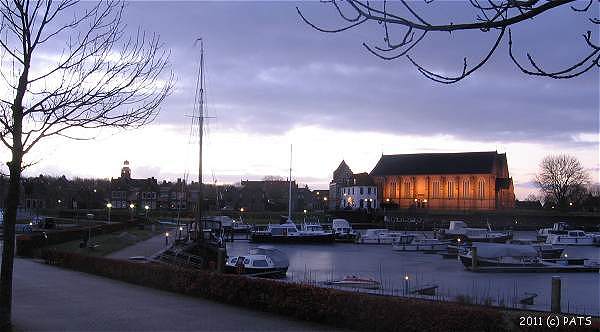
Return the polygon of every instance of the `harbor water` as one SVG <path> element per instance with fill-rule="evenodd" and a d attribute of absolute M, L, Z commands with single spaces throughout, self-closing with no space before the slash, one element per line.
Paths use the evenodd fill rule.
<path fill-rule="evenodd" d="M 339 279 L 349 275 L 372 278 L 381 282 L 383 289 L 379 292 L 383 294 L 407 296 L 407 290 L 433 284 L 438 286 L 437 295 L 433 299 L 485 304 L 515 308 L 524 308 L 540 310 L 549 310 L 551 301 L 551 280 L 553 276 L 560 276 L 562 280 L 562 312 L 600 316 L 600 274 L 591 272 L 581 273 L 510 273 L 475 272 L 467 271 L 457 259 L 445 259 L 439 254 L 393 251 L 391 245 L 362 245 L 350 243 L 336 243 L 332 244 L 275 244 L 269 245 L 287 253 L 290 263 L 286 280 L 292 282 L 298 282 L 322 285 L 329 280 Z M 570 258 L 585 258 L 600 259 L 600 247 L 578 247 L 572 246 L 566 248 L 564 252 Z M 245 255 L 249 249 L 260 245 L 239 239 L 227 244 L 228 256 Z M 532 293 L 537 295 L 532 306 L 520 304 L 519 300 Z M 535 232 L 516 232 L 514 238 L 527 239 L 535 239 Z"/>

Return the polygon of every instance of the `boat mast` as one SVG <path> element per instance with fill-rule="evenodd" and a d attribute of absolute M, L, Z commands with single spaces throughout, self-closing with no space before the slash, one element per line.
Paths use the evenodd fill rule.
<path fill-rule="evenodd" d="M 292 168 L 292 145 L 290 145 L 290 159 L 289 178 L 289 187 L 288 214 L 288 221 L 292 220 L 291 216 L 292 216 Z"/>
<path fill-rule="evenodd" d="M 202 216 L 203 191 L 202 172 L 202 156 L 203 134 L 204 111 L 203 107 L 204 97 L 204 65 L 203 42 L 202 38 L 199 38 L 200 46 L 200 58 L 199 73 L 197 79 L 196 102 L 198 106 L 198 127 L 199 139 L 198 143 L 199 145 L 198 156 L 199 160 L 198 169 L 198 182 L 199 186 L 198 193 L 198 205 L 196 223 L 196 240 L 203 238 L 203 234 L 200 234 L 200 230 L 204 228 L 201 226 Z"/>

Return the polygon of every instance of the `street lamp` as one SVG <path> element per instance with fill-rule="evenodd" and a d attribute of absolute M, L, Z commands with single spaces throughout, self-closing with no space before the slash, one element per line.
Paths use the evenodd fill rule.
<path fill-rule="evenodd" d="M 112 205 L 110 202 L 106 204 L 106 206 L 108 210 L 108 221 L 110 224 L 111 215 L 111 211 Z"/>
<path fill-rule="evenodd" d="M 129 206 L 130 208 L 130 221 L 133 221 L 133 214 L 135 206 L 132 202 Z"/>
<path fill-rule="evenodd" d="M 147 205 L 144 206 L 145 212 L 145 217 L 147 221 L 148 218 L 148 214 L 149 206 Z"/>
<path fill-rule="evenodd" d="M 167 231 L 165 234 L 165 245 L 168 246 L 168 242 L 169 234 Z"/>

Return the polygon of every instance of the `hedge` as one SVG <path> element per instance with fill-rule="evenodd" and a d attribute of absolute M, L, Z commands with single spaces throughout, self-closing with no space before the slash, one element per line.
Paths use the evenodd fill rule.
<path fill-rule="evenodd" d="M 69 229 L 44 232 L 38 232 L 30 234 L 24 234 L 17 236 L 16 240 L 17 248 L 17 255 L 29 257 L 33 256 L 35 250 L 49 245 L 53 245 L 76 240 L 82 240 L 89 230 L 89 227 L 77 227 Z M 132 226 L 130 223 L 112 223 L 110 224 L 103 224 L 92 227 L 92 232 L 95 234 L 104 234 L 123 230 Z"/>
<path fill-rule="evenodd" d="M 144 264 L 98 257 L 94 257 L 46 249 L 41 253 L 47 263 L 84 272 L 120 280 L 131 283 L 203 298 L 292 317 L 299 319 L 353 329 L 373 331 L 491 331 L 505 330 L 505 318 L 501 311 L 492 308 L 453 303 L 379 296 L 317 287 L 266 279 L 251 278 L 235 275 L 226 275 L 153 264 Z"/>

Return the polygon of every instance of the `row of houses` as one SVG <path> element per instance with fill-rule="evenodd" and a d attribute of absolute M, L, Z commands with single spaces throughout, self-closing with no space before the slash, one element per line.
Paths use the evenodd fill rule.
<path fill-rule="evenodd" d="M 328 190 L 311 190 L 307 186 L 301 187 L 292 180 L 292 210 L 370 210 L 384 208 L 459 210 L 489 210 L 514 208 L 515 200 L 513 183 L 509 173 L 506 153 L 486 152 L 412 154 L 383 155 L 370 172 L 354 173 L 344 160 L 334 171 Z M 181 179 L 173 182 L 159 181 L 155 178 L 133 178 L 130 162 L 125 161 L 121 168 L 120 176 L 109 180 L 93 180 L 40 177 L 23 179 L 22 206 L 32 209 L 55 208 L 102 208 L 109 206 L 113 209 L 195 211 L 198 207 L 200 188 L 197 182 L 187 182 Z M 268 178 L 261 181 L 243 180 L 237 185 L 203 185 L 203 209 L 261 211 L 287 211 L 289 182 L 283 179 Z M 0 194 L 7 187 L 5 179 L 0 179 Z"/>
<path fill-rule="evenodd" d="M 142 213 L 146 210 L 193 212 L 197 211 L 200 192 L 198 182 L 190 182 L 180 179 L 173 181 L 159 181 L 155 178 L 136 178 L 132 176 L 132 169 L 128 160 L 122 165 L 119 177 L 108 179 L 68 179 L 64 176 L 56 177 L 41 175 L 37 177 L 23 178 L 21 191 L 20 208 L 26 210 L 61 209 L 105 209 L 109 207 L 115 210 L 131 210 L 136 213 Z M 222 185 L 204 184 L 202 194 L 203 208 L 211 210 L 282 211 L 287 210 L 289 181 L 285 180 L 271 179 L 262 181 L 242 180 L 238 185 Z M 311 210 L 323 210 L 327 208 L 328 190 L 311 190 L 306 186 L 300 187 L 292 180 L 292 207 L 294 211 Z M 0 175 L 0 208 L 3 206 L 8 188 L 8 178 Z"/>

